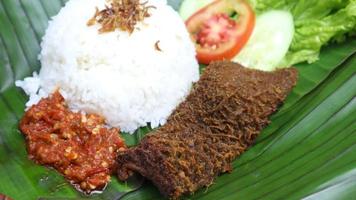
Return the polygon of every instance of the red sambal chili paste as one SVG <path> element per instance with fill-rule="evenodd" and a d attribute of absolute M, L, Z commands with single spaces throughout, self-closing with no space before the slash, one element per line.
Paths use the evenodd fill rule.
<path fill-rule="evenodd" d="M 41 100 L 38 104 L 31 107 L 25 114 L 20 123 L 20 129 L 26 137 L 29 158 L 39 164 L 49 166 L 54 168 L 64 175 L 67 179 L 79 189 L 87 193 L 97 190 L 103 189 L 110 180 L 110 175 L 116 170 L 117 166 L 116 159 L 118 152 L 126 149 L 123 139 L 120 138 L 118 129 L 105 127 L 105 121 L 103 117 L 93 114 L 89 114 L 75 113 L 69 110 L 61 94 L 57 91 L 49 97 Z"/>

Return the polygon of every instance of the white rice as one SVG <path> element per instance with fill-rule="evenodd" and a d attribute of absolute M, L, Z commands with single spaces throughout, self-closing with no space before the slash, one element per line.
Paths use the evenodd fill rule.
<path fill-rule="evenodd" d="M 98 33 L 99 25 L 87 27 L 86 23 L 94 15 L 96 6 L 101 10 L 107 2 L 104 0 L 70 0 L 57 16 L 51 21 L 41 44 L 42 49 L 39 57 L 42 65 L 40 73 L 16 82 L 17 86 L 23 88 L 30 98 L 26 106 L 30 106 L 38 102 L 42 97 L 46 97 L 58 88 L 65 98 L 71 109 L 99 114 L 105 117 L 109 125 L 131 133 L 141 126 L 146 126 L 149 122 L 153 128 L 160 124 L 164 124 L 167 118 L 175 108 L 187 95 L 192 85 L 199 77 L 199 68 L 195 56 L 195 50 L 184 24 L 180 17 L 171 7 L 167 5 L 165 0 L 150 0 L 148 5 L 153 5 L 157 8 L 150 10 L 151 16 L 145 19 L 131 35 L 126 32 L 118 31 L 102 34 Z M 161 51 L 155 50 L 155 44 L 158 40 Z"/>

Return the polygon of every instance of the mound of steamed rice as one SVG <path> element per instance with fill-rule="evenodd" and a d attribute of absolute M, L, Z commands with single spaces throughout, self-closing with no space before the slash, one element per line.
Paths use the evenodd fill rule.
<path fill-rule="evenodd" d="M 199 77 L 199 68 L 196 60 L 194 47 L 183 22 L 177 13 L 167 5 L 165 0 L 150 0 L 148 4 L 157 7 L 149 10 L 152 15 L 137 25 L 137 29 L 131 35 L 126 32 L 118 31 L 100 34 L 98 33 L 99 25 L 87 26 L 87 21 L 94 15 L 96 7 L 103 9 L 107 0 L 70 0 L 57 16 L 51 20 L 41 45 L 42 49 L 39 57 L 42 65 L 39 73 L 16 83 L 20 87 L 29 95 L 28 107 L 36 103 L 43 97 L 47 96 L 58 89 L 65 98 L 71 109 L 88 113 L 95 113 L 105 117 L 109 125 L 117 127 L 126 132 L 132 132 L 148 123 L 153 127 L 164 123 L 169 115 L 188 93 L 192 85 Z M 161 51 L 154 46 L 157 42 Z"/>

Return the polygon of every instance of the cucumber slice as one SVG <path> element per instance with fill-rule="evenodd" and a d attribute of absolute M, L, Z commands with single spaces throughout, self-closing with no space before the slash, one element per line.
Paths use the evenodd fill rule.
<path fill-rule="evenodd" d="M 189 17 L 202 8 L 209 4 L 213 2 L 215 0 L 184 0 L 182 3 L 180 8 L 179 11 L 180 16 L 182 17 L 184 21 L 188 19 Z"/>
<path fill-rule="evenodd" d="M 279 66 L 279 64 L 282 60 L 286 54 L 291 44 L 293 38 L 294 32 L 294 24 L 292 14 L 286 11 L 271 10 L 273 11 L 268 11 L 257 17 L 255 26 L 252 34 L 247 44 L 236 57 L 232 59 L 232 60 L 241 64 L 247 67 L 258 69 L 266 71 L 272 71 L 277 68 L 286 66 Z"/>

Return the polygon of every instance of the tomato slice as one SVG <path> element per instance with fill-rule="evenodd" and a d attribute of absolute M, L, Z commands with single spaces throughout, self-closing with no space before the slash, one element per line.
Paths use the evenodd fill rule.
<path fill-rule="evenodd" d="M 213 61 L 228 59 L 232 59 L 243 47 L 247 42 L 252 33 L 255 22 L 255 15 L 252 9 L 245 0 L 217 0 L 203 8 L 190 17 L 186 22 L 187 29 L 190 33 L 192 39 L 195 43 L 198 61 L 203 64 L 208 64 Z M 230 14 L 237 13 L 237 19 L 230 18 Z"/>

